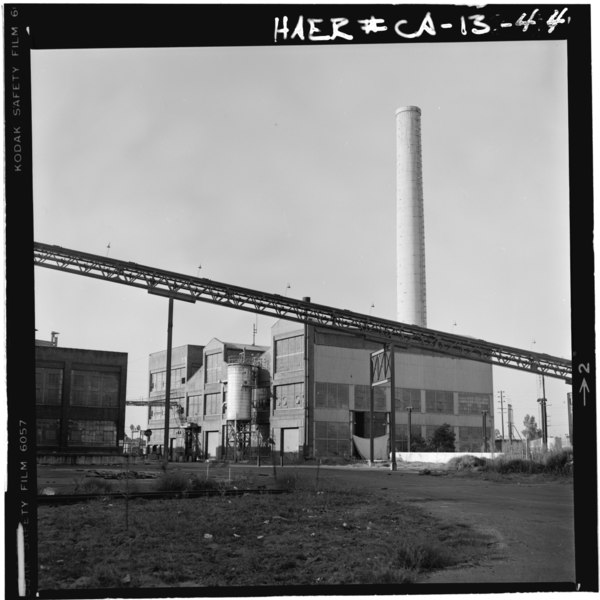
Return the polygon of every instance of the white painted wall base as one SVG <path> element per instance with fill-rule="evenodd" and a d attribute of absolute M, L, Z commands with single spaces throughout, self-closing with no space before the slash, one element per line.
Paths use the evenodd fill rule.
<path fill-rule="evenodd" d="M 494 453 L 460 452 L 396 452 L 396 462 L 408 462 L 438 463 L 441 464 L 446 463 L 453 458 L 463 456 L 474 456 L 479 458 L 492 459 L 502 456 L 504 454 L 497 452 Z"/>

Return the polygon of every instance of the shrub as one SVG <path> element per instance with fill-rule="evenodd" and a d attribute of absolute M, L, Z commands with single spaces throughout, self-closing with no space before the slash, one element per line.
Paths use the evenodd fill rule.
<path fill-rule="evenodd" d="M 447 465 L 449 469 L 455 470 L 472 469 L 476 467 L 484 467 L 486 464 L 486 459 L 473 456 L 474 455 L 464 455 L 460 456 L 454 457 L 448 461 Z"/>
<path fill-rule="evenodd" d="M 113 489 L 112 483 L 104 479 L 98 478 L 84 478 L 75 482 L 74 493 L 77 494 L 94 494 L 111 493 Z"/>
<path fill-rule="evenodd" d="M 500 458 L 488 463 L 488 469 L 502 474 L 517 473 L 530 473 L 528 474 L 543 472 L 543 466 L 535 461 L 519 458 L 508 458 L 510 459 Z"/>
<path fill-rule="evenodd" d="M 184 491 L 188 489 L 189 485 L 188 477 L 179 471 L 164 471 L 156 481 L 155 484 L 155 489 L 158 491 Z"/>
<path fill-rule="evenodd" d="M 209 490 L 218 490 L 223 487 L 214 479 L 207 479 L 204 477 L 198 477 L 197 475 L 193 475 L 188 481 L 188 489 L 192 491 Z"/>
<path fill-rule="evenodd" d="M 417 571 L 425 571 L 439 569 L 456 564 L 457 558 L 451 554 L 447 549 L 439 545 L 435 545 L 426 541 L 418 541 L 410 543 L 404 542 L 397 551 L 396 556 L 396 560 L 400 568 Z"/>
<path fill-rule="evenodd" d="M 543 457 L 542 462 L 545 472 L 555 474 L 570 474 L 572 471 L 572 464 L 573 460 L 572 451 L 568 449 L 548 453 Z"/>

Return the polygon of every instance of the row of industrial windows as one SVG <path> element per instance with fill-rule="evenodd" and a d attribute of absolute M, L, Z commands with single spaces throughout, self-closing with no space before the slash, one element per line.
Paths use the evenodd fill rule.
<path fill-rule="evenodd" d="M 350 385 L 321 382 L 316 382 L 315 408 L 338 408 L 345 409 L 349 408 Z M 454 393 L 449 391 L 425 390 L 425 413 L 454 414 Z M 489 394 L 460 393 L 458 395 L 458 414 L 480 414 L 483 410 L 491 411 L 491 398 Z M 395 388 L 396 410 L 405 410 L 410 407 L 416 412 L 421 412 L 421 390 L 417 389 Z M 354 385 L 354 410 L 369 410 L 371 387 L 367 385 Z M 373 388 L 374 406 L 374 411 L 387 411 L 389 406 L 390 390 L 389 386 L 378 386 Z"/>
<path fill-rule="evenodd" d="M 120 374 L 115 372 L 71 370 L 71 391 L 69 401 L 70 405 L 75 406 L 98 407 L 117 407 L 119 403 L 119 390 Z M 36 405 L 61 405 L 63 388 L 63 369 L 49 368 L 37 367 L 36 372 Z"/>
<path fill-rule="evenodd" d="M 294 383 L 292 384 L 280 385 L 274 387 L 275 409 L 301 408 L 304 407 L 304 383 Z"/>
<path fill-rule="evenodd" d="M 338 422 L 316 421 L 315 426 L 315 446 L 317 453 L 345 455 L 350 452 L 350 424 L 346 422 Z M 483 444 L 483 427 L 458 426 L 458 451 L 481 451 Z M 369 426 L 366 422 L 369 414 L 355 413 L 355 433 L 363 433 L 363 437 L 368 437 Z M 397 443 L 406 443 L 408 439 L 408 424 L 395 424 L 395 437 Z M 374 437 L 386 434 L 386 415 L 381 415 L 374 423 Z M 414 440 L 422 435 L 422 429 L 420 425 L 411 425 L 411 436 Z M 425 438 L 431 438 L 438 426 L 425 426 Z M 357 424 L 363 422 L 364 417 L 364 431 L 356 432 Z M 490 433 L 488 429 L 488 438 Z"/>
<path fill-rule="evenodd" d="M 350 388 L 348 384 L 316 382 L 315 408 L 349 409 Z M 223 391 L 223 402 L 220 393 L 206 394 L 204 406 L 201 395 L 188 397 L 187 415 L 191 417 L 199 417 L 203 415 L 224 415 L 227 392 Z M 304 382 L 274 386 L 274 405 L 276 409 L 303 408 L 305 404 Z M 436 391 L 427 390 L 425 396 L 425 408 L 427 413 L 454 414 L 454 401 L 452 392 Z M 482 410 L 490 410 L 490 396 L 485 394 L 459 394 L 459 414 L 480 414 Z M 411 406 L 416 413 L 421 411 L 421 391 L 417 389 L 396 388 L 396 411 L 403 411 Z M 359 411 L 370 411 L 370 385 L 354 385 L 354 410 Z M 374 412 L 387 412 L 389 403 L 389 387 L 380 386 L 374 388 Z M 164 417 L 161 407 L 151 408 L 151 418 L 155 419 Z M 265 387 L 262 397 L 261 408 L 268 408 L 268 391 Z"/>
<path fill-rule="evenodd" d="M 68 446 L 84 446 L 107 447 L 117 446 L 117 427 L 115 421 L 99 420 L 69 420 L 67 432 L 68 442 Z M 59 431 L 60 421 L 57 419 L 36 419 L 37 433 L 37 444 L 45 446 L 59 446 Z"/>
<path fill-rule="evenodd" d="M 170 417 L 169 417 L 171 421 L 176 420 L 183 416 L 182 401 L 181 397 L 177 399 L 172 399 L 170 407 Z M 150 405 L 149 418 L 151 420 L 157 420 L 164 419 L 165 411 L 164 405 Z"/>
<path fill-rule="evenodd" d="M 219 393 L 205 394 L 206 402 L 204 405 L 202 395 L 189 396 L 187 402 L 187 413 L 188 417 L 197 419 L 205 415 L 214 415 L 225 414 L 225 410 L 227 395 L 225 390 L 223 396 L 223 402 L 221 402 Z M 269 408 L 269 388 L 256 388 L 254 396 L 257 410 L 264 410 Z M 300 391 L 294 388 L 293 393 L 300 393 L 303 401 L 303 384 L 294 384 L 301 387 Z M 288 398 L 290 390 L 286 391 Z M 287 386 L 278 386 L 282 388 Z"/>
<path fill-rule="evenodd" d="M 346 422 L 333 422 L 317 421 L 315 424 L 315 449 L 317 454 L 330 455 L 338 455 L 340 456 L 349 455 L 351 450 L 350 431 L 350 425 Z"/>
<path fill-rule="evenodd" d="M 300 370 L 304 369 L 304 336 L 296 336 L 275 341 L 275 372 L 279 373 Z"/>
<path fill-rule="evenodd" d="M 150 386 L 150 391 L 160 391 L 166 389 L 166 370 L 157 372 L 151 373 Z M 175 388 L 179 387 L 185 383 L 185 368 L 183 367 L 171 369 L 171 388 Z"/>
<path fill-rule="evenodd" d="M 320 408 L 336 408 L 345 409 L 349 408 L 349 385 L 347 384 L 316 382 L 315 407 Z"/>

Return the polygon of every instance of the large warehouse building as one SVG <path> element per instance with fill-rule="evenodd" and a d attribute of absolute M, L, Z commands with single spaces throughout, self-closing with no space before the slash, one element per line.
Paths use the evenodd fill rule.
<path fill-rule="evenodd" d="M 38 461 L 61 463 L 79 462 L 99 456 L 109 457 L 122 454 L 125 420 L 125 402 L 127 371 L 127 353 L 56 347 L 56 343 L 50 343 L 36 340 L 35 355 L 37 447 Z"/>
<path fill-rule="evenodd" d="M 272 327 L 272 347 L 230 344 L 214 339 L 205 346 L 184 346 L 173 349 L 172 371 L 177 374 L 193 353 L 202 352 L 202 364 L 187 378 L 172 376 L 170 427 L 171 457 L 251 458 L 270 449 L 270 442 L 289 459 L 306 459 L 322 457 L 365 457 L 361 450 L 370 436 L 370 353 L 382 347 L 354 335 L 280 320 Z M 447 423 L 454 433 L 456 451 L 483 451 L 485 430 L 487 437 L 487 451 L 491 450 L 494 430 L 492 403 L 492 365 L 412 350 L 397 349 L 395 355 L 396 380 L 395 445 L 397 451 L 407 451 L 409 408 L 412 416 L 411 437 L 430 438 L 436 428 Z M 374 458 L 385 458 L 389 453 L 390 385 L 375 388 L 373 436 L 386 441 Z M 150 391 L 149 426 L 153 433 L 150 450 L 161 454 L 164 431 L 164 391 Z M 166 355 L 165 351 L 151 355 L 150 383 L 155 382 L 157 372 L 165 373 Z"/>

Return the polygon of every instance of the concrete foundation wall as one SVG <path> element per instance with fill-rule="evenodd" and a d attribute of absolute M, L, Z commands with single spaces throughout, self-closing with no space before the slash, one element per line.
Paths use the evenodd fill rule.
<path fill-rule="evenodd" d="M 488 453 L 466 452 L 438 452 L 425 452 L 421 453 L 413 452 L 409 453 L 401 452 L 396 452 L 396 461 L 409 463 L 414 462 L 418 462 L 444 464 L 453 458 L 463 456 L 473 456 L 486 459 L 493 459 L 502 456 L 502 453 Z"/>

